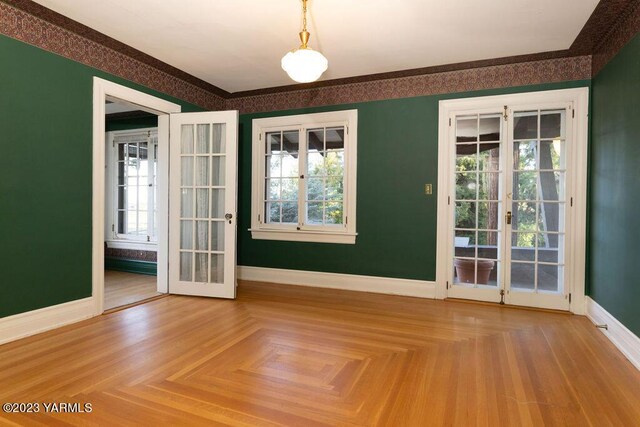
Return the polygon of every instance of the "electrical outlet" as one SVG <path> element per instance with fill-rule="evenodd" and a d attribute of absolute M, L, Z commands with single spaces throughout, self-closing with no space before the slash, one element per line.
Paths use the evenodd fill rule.
<path fill-rule="evenodd" d="M 424 190 L 426 195 L 432 195 L 432 184 L 425 184 Z"/>

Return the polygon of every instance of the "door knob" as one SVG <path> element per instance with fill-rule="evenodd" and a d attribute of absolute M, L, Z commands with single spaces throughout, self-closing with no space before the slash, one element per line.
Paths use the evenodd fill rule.
<path fill-rule="evenodd" d="M 231 218 L 232 220 L 233 216 L 231 213 L 227 213 L 226 215 L 225 213 L 225 219 L 229 221 L 229 225 L 230 224 L 232 223 Z"/>

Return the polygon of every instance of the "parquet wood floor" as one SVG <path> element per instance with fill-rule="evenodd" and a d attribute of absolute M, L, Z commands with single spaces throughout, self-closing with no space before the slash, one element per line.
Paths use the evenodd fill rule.
<path fill-rule="evenodd" d="M 172 296 L 0 346 L 0 402 L 65 402 L 92 403 L 92 413 L 0 414 L 0 423 L 26 425 L 122 425 L 359 426 L 522 425 L 631 426 L 640 424 L 640 374 L 585 317 L 492 306 L 259 283 L 242 282 L 237 301 Z"/>

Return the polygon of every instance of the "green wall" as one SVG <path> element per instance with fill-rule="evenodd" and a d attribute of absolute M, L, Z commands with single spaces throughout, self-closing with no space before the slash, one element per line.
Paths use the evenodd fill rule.
<path fill-rule="evenodd" d="M 434 281 L 436 268 L 436 225 L 438 118 L 438 102 L 447 99 L 589 86 L 589 80 L 562 83 L 454 94 L 443 96 L 429 96 L 279 112 L 240 115 L 240 124 L 238 264 L 242 265 L 413 279 Z M 252 240 L 250 232 L 251 186 L 251 120 L 255 118 L 336 110 L 358 109 L 357 237 L 355 245 Z M 431 197 L 424 194 L 424 183 L 433 183 L 434 193 Z"/>
<path fill-rule="evenodd" d="M 589 86 L 589 81 L 572 82 L 437 96 L 430 96 L 241 116 L 240 137 L 238 263 L 244 265 L 429 280 L 435 280 L 438 101 L 443 99 Z M 0 233 L 3 242 L 0 246 L 0 317 L 91 296 L 91 246 L 92 76 L 98 76 L 181 104 L 184 111 L 198 111 L 197 107 L 9 38 L 0 35 L 0 57 L 12 59 L 0 66 L 0 127 L 2 131 L 0 163 Z M 357 230 L 359 234 L 356 245 L 319 244 L 252 240 L 250 234 L 251 118 L 352 108 L 359 109 Z M 424 196 L 424 183 L 434 183 L 434 196 Z"/>
<path fill-rule="evenodd" d="M 149 117 L 134 118 L 112 119 L 107 119 L 105 123 L 105 130 L 108 131 L 135 130 L 133 129 L 149 128 L 158 127 L 158 121 L 157 116 L 151 116 Z"/>
<path fill-rule="evenodd" d="M 640 173 L 638 169 L 640 162 L 640 36 L 636 35 L 593 79 L 592 106 L 592 129 L 590 197 L 590 296 L 599 304 L 637 335 L 640 335 L 640 272 L 637 267 L 640 260 Z"/>
<path fill-rule="evenodd" d="M 0 37 L 0 114 L 0 317 L 36 309 L 91 296 L 91 205 L 92 177 L 92 77 L 96 76 L 137 89 L 182 105 L 184 111 L 198 111 L 198 107 L 1 35 Z"/>

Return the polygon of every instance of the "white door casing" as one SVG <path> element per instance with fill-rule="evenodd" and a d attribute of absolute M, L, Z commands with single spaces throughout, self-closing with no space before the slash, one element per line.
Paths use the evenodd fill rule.
<path fill-rule="evenodd" d="M 545 308 L 568 309 L 577 314 L 584 313 L 584 280 L 586 212 L 586 171 L 588 88 L 573 89 L 444 101 L 440 101 L 439 140 L 438 219 L 437 283 L 436 292 L 438 298 L 453 297 L 476 299 L 496 302 L 500 300 L 499 289 L 505 289 L 505 303 L 517 305 L 531 305 Z M 566 145 L 567 168 L 566 191 L 564 198 L 566 205 L 566 229 L 564 269 L 565 283 L 562 298 L 542 293 L 534 296 L 514 287 L 515 292 L 511 291 L 508 264 L 511 249 L 510 228 L 503 220 L 506 212 L 511 210 L 511 202 L 508 198 L 511 192 L 513 173 L 501 173 L 502 191 L 500 195 L 501 207 L 499 218 L 501 222 L 502 244 L 502 265 L 498 275 L 498 286 L 493 289 L 480 286 L 463 288 L 452 286 L 454 242 L 453 235 L 453 211 L 455 187 L 453 172 L 455 165 L 455 117 L 471 114 L 507 113 L 507 121 L 503 122 L 504 129 L 500 153 L 503 167 L 513 159 L 513 113 L 533 109 L 565 109 L 567 121 L 566 138 L 572 142 Z M 569 296 L 573 301 L 569 307 Z"/>
<path fill-rule="evenodd" d="M 169 166 L 168 162 L 169 146 L 169 114 L 181 112 L 181 106 L 159 98 L 94 76 L 93 81 L 93 164 L 92 187 L 92 297 L 94 304 L 94 315 L 102 314 L 104 301 L 104 286 L 105 188 L 105 103 L 107 99 L 123 101 L 127 103 L 135 104 L 141 110 L 153 113 L 158 115 L 158 162 L 157 185 L 158 245 L 158 275 L 157 280 L 158 292 L 167 293 L 167 278 L 168 228 L 167 222 L 168 214 L 168 184 Z"/>

